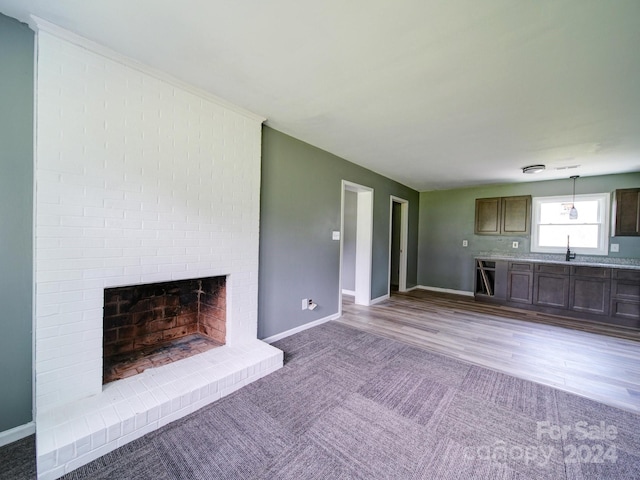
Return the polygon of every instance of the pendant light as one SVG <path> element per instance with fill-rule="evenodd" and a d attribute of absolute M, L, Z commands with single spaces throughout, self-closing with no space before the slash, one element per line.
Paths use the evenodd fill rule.
<path fill-rule="evenodd" d="M 572 220 L 576 220 L 578 217 L 578 212 L 576 208 L 575 207 L 575 187 L 576 179 L 580 177 L 577 175 L 576 175 L 569 177 L 574 180 L 573 181 L 573 191 L 572 206 L 569 213 L 569 219 Z"/>

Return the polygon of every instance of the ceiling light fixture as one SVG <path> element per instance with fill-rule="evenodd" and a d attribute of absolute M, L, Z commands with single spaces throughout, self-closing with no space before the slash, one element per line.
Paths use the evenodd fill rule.
<path fill-rule="evenodd" d="M 573 191 L 572 206 L 569 213 L 569 219 L 574 220 L 578 219 L 578 212 L 576 208 L 575 207 L 575 189 L 576 179 L 580 177 L 577 175 L 575 175 L 570 177 L 570 179 L 573 179 Z"/>
<path fill-rule="evenodd" d="M 533 165 L 527 166 L 522 168 L 523 173 L 528 174 L 533 174 L 542 172 L 546 168 L 545 165 L 539 164 L 535 165 Z"/>

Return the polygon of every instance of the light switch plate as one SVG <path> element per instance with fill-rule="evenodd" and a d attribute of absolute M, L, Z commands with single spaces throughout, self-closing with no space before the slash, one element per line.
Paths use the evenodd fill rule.
<path fill-rule="evenodd" d="M 519 246 L 519 242 L 517 241 L 513 241 L 512 244 L 512 248 L 517 249 Z"/>
<path fill-rule="evenodd" d="M 613 252 L 619 252 L 619 244 L 613 244 L 613 242 L 610 246 L 610 251 Z"/>
<path fill-rule="evenodd" d="M 340 240 L 340 231 L 333 231 L 332 234 L 332 240 Z"/>

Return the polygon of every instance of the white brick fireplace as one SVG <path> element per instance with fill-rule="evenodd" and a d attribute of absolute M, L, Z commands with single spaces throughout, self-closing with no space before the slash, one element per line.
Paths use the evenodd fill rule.
<path fill-rule="evenodd" d="M 261 126 L 263 119 L 175 81 L 35 18 L 37 33 L 36 125 L 35 382 L 38 478 L 55 478 L 154 429 L 183 416 L 282 366 L 282 352 L 257 340 L 257 304 Z M 102 386 L 102 349 L 103 293 L 107 287 L 227 275 L 227 345 Z"/>

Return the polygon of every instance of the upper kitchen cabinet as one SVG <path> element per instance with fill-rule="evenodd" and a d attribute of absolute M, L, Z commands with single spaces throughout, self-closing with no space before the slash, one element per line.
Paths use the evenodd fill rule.
<path fill-rule="evenodd" d="M 531 196 L 513 196 L 511 197 L 497 197 L 476 199 L 475 222 L 475 226 L 474 233 L 480 235 L 528 235 L 530 231 L 531 213 Z"/>
<path fill-rule="evenodd" d="M 494 198 L 486 198 L 476 199 L 475 214 L 475 226 L 474 233 L 481 235 L 500 235 L 501 229 L 501 197 L 496 197 Z"/>
<path fill-rule="evenodd" d="M 615 221 L 614 236 L 640 236 L 640 188 L 633 188 L 631 189 L 624 189 L 616 190 L 615 195 Z"/>
<path fill-rule="evenodd" d="M 502 197 L 502 212 L 501 233 L 504 235 L 528 235 L 530 231 L 531 215 L 531 196 L 515 196 L 511 197 Z"/>

